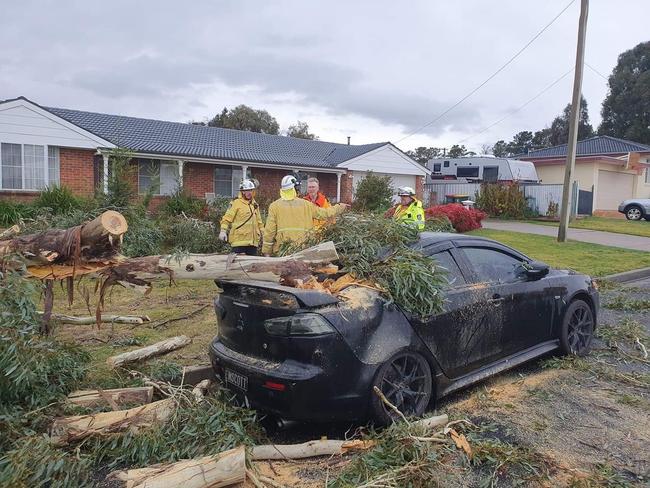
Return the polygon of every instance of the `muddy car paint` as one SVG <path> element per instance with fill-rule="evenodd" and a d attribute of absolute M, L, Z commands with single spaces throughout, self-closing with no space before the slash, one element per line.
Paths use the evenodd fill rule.
<path fill-rule="evenodd" d="M 478 283 L 469 261 L 462 251 L 464 247 L 487 246 L 526 261 L 531 261 L 521 253 L 492 241 L 466 236 L 423 233 L 417 246 L 423 253 L 435 256 L 448 251 L 460 270 L 460 283 L 448 290 L 445 308 L 441 314 L 425 319 L 409 316 L 396 306 L 385 302 L 375 291 L 363 288 L 348 288 L 341 299 L 310 290 L 303 290 L 265 283 L 218 282 L 223 291 L 214 303 L 220 332 L 211 345 L 210 353 L 216 372 L 223 377 L 226 368 L 248 377 L 247 391 L 242 391 L 234 385 L 232 389 L 251 406 L 288 419 L 309 420 L 363 419 L 368 415 L 370 387 L 379 367 L 400 351 L 416 351 L 425 357 L 432 369 L 437 397 L 557 348 L 559 329 L 564 311 L 573 298 L 580 297 L 590 303 L 595 313 L 598 307 L 598 296 L 587 276 L 552 269 L 545 277 L 514 283 Z M 264 328 L 264 320 L 305 313 L 319 313 L 332 327 L 332 332 L 316 336 L 270 336 Z"/>

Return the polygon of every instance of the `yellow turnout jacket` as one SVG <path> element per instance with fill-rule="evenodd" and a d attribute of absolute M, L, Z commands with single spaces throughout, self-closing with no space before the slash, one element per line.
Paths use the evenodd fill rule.
<path fill-rule="evenodd" d="M 425 226 L 425 213 L 421 202 L 413 197 L 413 201 L 407 206 L 397 205 L 395 211 L 393 218 L 407 224 L 415 226 L 420 231 L 424 230 Z"/>
<path fill-rule="evenodd" d="M 329 208 L 321 208 L 302 198 L 295 198 L 291 200 L 277 199 L 269 207 L 264 234 L 262 254 L 276 253 L 284 242 L 291 241 L 298 241 L 304 238 L 307 232 L 314 228 L 314 219 L 325 219 L 342 213 L 346 208 L 339 204 Z"/>
<path fill-rule="evenodd" d="M 258 206 L 254 199 L 248 201 L 240 195 L 238 198 L 233 200 L 221 221 L 221 230 L 228 232 L 228 239 L 231 246 L 258 246 L 262 235 L 263 224 Z"/>

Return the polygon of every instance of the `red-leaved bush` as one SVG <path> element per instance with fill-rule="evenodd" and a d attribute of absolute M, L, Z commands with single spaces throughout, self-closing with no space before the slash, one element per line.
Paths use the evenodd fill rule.
<path fill-rule="evenodd" d="M 456 231 L 461 233 L 481 228 L 481 221 L 487 217 L 487 214 L 477 209 L 469 208 L 457 203 L 439 205 L 430 207 L 425 210 L 426 218 L 445 216 L 448 218 Z"/>

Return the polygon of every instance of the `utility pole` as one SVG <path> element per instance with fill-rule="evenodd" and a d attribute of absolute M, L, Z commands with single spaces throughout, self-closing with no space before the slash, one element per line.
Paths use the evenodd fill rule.
<path fill-rule="evenodd" d="M 560 222 L 557 238 L 558 242 L 565 242 L 567 237 L 568 226 L 571 213 L 571 196 L 575 161 L 581 97 L 581 90 L 584 62 L 585 39 L 589 4 L 588 0 L 581 0 L 576 58 L 571 112 L 569 124 L 569 134 L 567 146 L 567 157 L 565 167 L 565 174 L 560 218 Z"/>

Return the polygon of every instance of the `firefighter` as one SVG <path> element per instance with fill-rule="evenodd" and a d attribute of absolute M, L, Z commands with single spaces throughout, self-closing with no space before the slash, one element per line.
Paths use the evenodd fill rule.
<path fill-rule="evenodd" d="M 395 210 L 393 216 L 394 219 L 407 224 L 415 226 L 420 231 L 424 230 L 425 226 L 425 215 L 422 202 L 417 199 L 415 195 L 415 191 L 409 187 L 400 187 L 398 190 L 398 195 L 400 198 L 400 203 L 394 207 Z"/>
<path fill-rule="evenodd" d="M 228 209 L 221 220 L 221 228 L 219 236 L 220 240 L 229 242 L 232 247 L 232 253 L 251 255 L 255 257 L 262 236 L 263 224 L 258 205 L 254 198 L 253 193 L 256 187 L 255 183 L 251 180 L 245 178 L 240 184 L 238 197 L 232 201 Z"/>
<path fill-rule="evenodd" d="M 282 244 L 289 241 L 299 241 L 305 238 L 308 232 L 314 228 L 314 219 L 325 219 L 340 214 L 348 208 L 348 204 L 338 204 L 332 207 L 326 208 L 319 207 L 302 198 L 298 198 L 296 189 L 297 181 L 293 175 L 287 175 L 282 180 L 280 194 L 280 199 L 275 201 L 269 206 L 266 224 L 264 231 L 262 253 L 267 256 L 277 252 Z"/>

